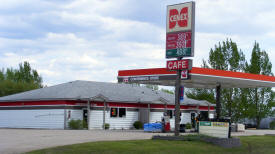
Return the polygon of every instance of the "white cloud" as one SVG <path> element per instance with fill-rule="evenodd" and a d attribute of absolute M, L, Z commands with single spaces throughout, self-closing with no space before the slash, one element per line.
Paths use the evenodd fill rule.
<path fill-rule="evenodd" d="M 88 0 L 62 1 L 13 1 L 1 2 L 6 6 L 0 5 L 0 67 L 17 67 L 18 63 L 22 62 L 26 60 L 30 62 L 32 67 L 36 69 L 42 74 L 45 84 L 51 85 L 78 79 L 101 81 L 110 81 L 115 82 L 118 70 L 125 69 L 133 69 L 159 67 L 165 67 L 165 21 L 158 23 L 152 18 L 157 18 L 164 19 L 165 17 L 146 15 L 146 21 L 143 12 L 158 11 L 162 11 L 165 9 L 151 9 L 153 6 L 147 5 L 145 7 L 144 3 L 153 5 L 154 3 L 146 3 L 145 1 L 133 2 L 134 3 L 142 3 L 139 8 L 135 8 L 135 5 L 131 5 L 131 1 L 124 0 L 114 1 Z M 271 61 L 275 61 L 274 53 L 273 55 L 275 36 L 274 2 L 252 1 L 245 0 L 241 1 L 234 0 L 230 1 L 222 0 L 205 0 L 201 1 L 196 1 L 196 33 L 194 66 L 200 66 L 203 58 L 207 59 L 209 50 L 215 46 L 219 41 L 223 41 L 227 38 L 232 38 L 250 59 L 250 52 L 255 39 L 259 42 L 262 49 L 267 50 L 270 55 Z M 161 3 L 153 7 L 166 7 L 161 4 L 166 3 L 159 0 L 155 4 Z M 163 13 L 161 12 L 153 12 L 154 15 Z M 36 4 L 35 8 L 29 4 Z M 176 1 L 168 1 L 172 4 Z"/>
<path fill-rule="evenodd" d="M 29 61 L 31 65 L 41 73 L 47 84 L 52 85 L 61 82 L 79 79 L 102 81 L 115 81 L 117 73 L 119 69 L 134 68 L 142 66 L 147 67 L 154 67 L 159 65 L 159 60 L 164 58 L 163 52 L 160 46 L 148 43 L 123 42 L 109 43 L 105 42 L 105 47 L 108 46 L 110 51 L 116 53 L 121 53 L 122 57 L 115 57 L 107 56 L 109 51 L 103 51 L 99 49 L 93 49 L 93 46 L 98 46 L 97 43 L 101 44 L 101 41 L 90 41 L 80 38 L 73 34 L 61 34 L 49 33 L 43 38 L 35 40 L 16 40 L 18 46 L 24 46 L 25 42 L 29 42 L 29 44 L 35 44 L 38 50 L 41 49 L 41 51 L 30 54 L 26 53 L 10 52 L 5 53 L 0 59 L 0 61 L 9 64 L 14 67 L 20 62 L 25 60 Z"/>
<path fill-rule="evenodd" d="M 229 0 L 231 1 L 223 0 L 205 0 L 201 1 L 196 1 L 197 8 L 196 9 L 197 16 L 199 20 L 197 21 L 211 25 L 216 24 L 223 24 L 228 23 L 233 25 L 234 24 L 240 24 L 238 23 L 234 23 L 234 22 L 242 20 L 248 21 L 250 25 L 251 24 L 252 24 L 259 21 L 258 20 L 274 18 L 275 17 L 271 15 L 274 10 L 271 9 L 275 6 L 275 1 L 270 1 L 246 0 L 241 0 L 243 1 L 235 0 Z M 270 15 L 271 16 L 266 16 L 266 15 Z M 270 21 L 273 22 L 275 21 Z"/>

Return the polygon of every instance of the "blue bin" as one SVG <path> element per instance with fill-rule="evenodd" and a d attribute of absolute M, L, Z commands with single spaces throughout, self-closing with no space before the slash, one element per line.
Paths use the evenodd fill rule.
<path fill-rule="evenodd" d="M 161 132 L 162 130 L 162 124 L 160 123 L 145 123 L 144 126 L 144 131 L 151 132 Z"/>

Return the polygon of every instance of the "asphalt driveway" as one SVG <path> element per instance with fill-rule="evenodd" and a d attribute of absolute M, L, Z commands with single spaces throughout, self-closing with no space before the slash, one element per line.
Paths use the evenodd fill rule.
<path fill-rule="evenodd" d="M 105 130 L 107 131 L 101 130 L 51 130 L 29 129 L 0 129 L 0 154 L 13 153 L 21 153 L 33 150 L 40 149 L 57 146 L 73 144 L 86 142 L 101 141 L 124 140 L 129 140 L 150 139 L 154 135 L 168 135 L 173 133 L 146 133 L 142 131 L 118 130 Z M 270 134 L 275 134 L 275 130 L 247 130 L 244 132 L 232 133 L 232 136 L 259 135 Z"/>

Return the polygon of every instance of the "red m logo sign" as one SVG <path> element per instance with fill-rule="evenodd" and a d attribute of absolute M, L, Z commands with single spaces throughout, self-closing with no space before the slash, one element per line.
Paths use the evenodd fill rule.
<path fill-rule="evenodd" d="M 187 27 L 188 23 L 188 7 L 185 7 L 181 9 L 180 14 L 177 9 L 171 9 L 169 12 L 169 29 L 176 28 L 174 27 L 178 24 L 179 27 Z"/>

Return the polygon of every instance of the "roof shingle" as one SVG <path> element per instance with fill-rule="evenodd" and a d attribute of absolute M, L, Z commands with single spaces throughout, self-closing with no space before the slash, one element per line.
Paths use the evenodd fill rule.
<path fill-rule="evenodd" d="M 125 102 L 156 103 L 160 103 L 160 102 L 164 103 L 164 101 L 169 104 L 174 104 L 174 95 L 170 94 L 160 91 L 156 91 L 148 88 L 130 84 L 121 84 L 104 82 L 84 81 L 77 80 L 75 81 L 69 82 L 53 86 L 43 88 L 29 91 L 7 96 L 0 97 L 0 102 L 21 101 L 26 101 L 49 100 L 70 100 L 89 99 L 95 97 L 99 95 L 103 96 L 109 100 L 107 101 L 116 102 Z M 184 104 L 207 106 L 209 105 L 214 106 L 206 101 L 199 101 L 191 99 L 185 97 Z"/>

